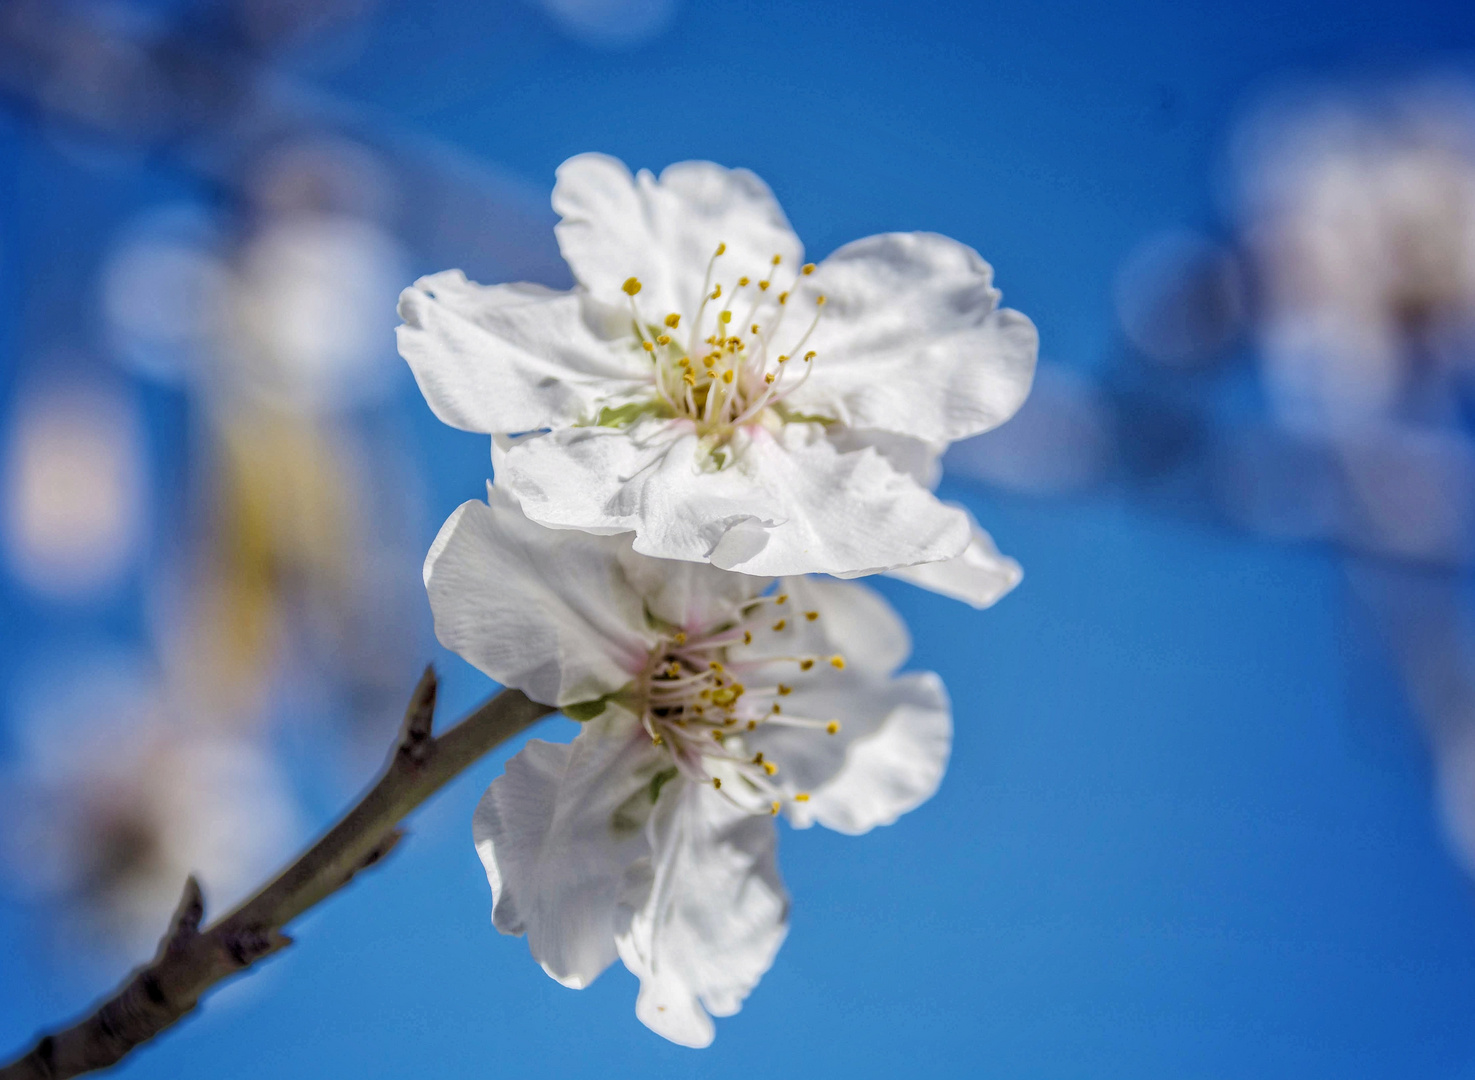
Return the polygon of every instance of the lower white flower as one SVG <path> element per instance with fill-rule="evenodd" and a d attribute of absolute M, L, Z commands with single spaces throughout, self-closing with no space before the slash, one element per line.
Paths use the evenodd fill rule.
<path fill-rule="evenodd" d="M 533 956 L 563 985 L 583 988 L 619 956 L 641 982 L 636 1015 L 657 1033 L 683 1045 L 706 1046 L 715 1032 L 709 1015 L 731 1015 L 768 968 L 786 932 L 788 899 L 776 869 L 773 817 L 782 813 L 798 828 L 817 823 L 853 835 L 890 822 L 932 796 L 945 770 L 951 739 L 951 707 L 934 673 L 893 674 L 911 651 L 906 628 L 883 600 L 863 586 L 828 580 L 754 578 L 700 564 L 654 560 L 633 552 L 630 539 L 545 528 L 526 520 L 511 497 L 493 487 L 487 503 L 467 502 L 445 524 L 427 559 L 425 576 L 440 640 L 499 681 L 585 722 L 570 745 L 531 740 L 487 791 L 475 815 L 474 836 L 494 893 L 493 924 L 504 933 L 527 935 Z"/>

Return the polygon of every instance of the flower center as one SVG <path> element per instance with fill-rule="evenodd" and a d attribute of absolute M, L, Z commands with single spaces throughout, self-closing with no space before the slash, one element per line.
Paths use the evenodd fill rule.
<path fill-rule="evenodd" d="M 700 631 L 676 630 L 655 646 L 639 683 L 642 723 L 653 742 L 669 752 L 673 768 L 658 776 L 659 784 L 679 773 L 711 785 L 745 810 L 778 814 L 785 796 L 775 781 L 781 766 L 760 752 L 751 753 L 745 736 L 767 725 L 803 728 L 834 736 L 841 728 L 838 720 L 798 716 L 784 706 L 794 686 L 775 680 L 787 664 L 807 673 L 819 663 L 844 668 L 843 656 L 798 655 L 784 647 L 796 620 L 816 621 L 819 611 L 789 611 L 787 594 L 756 598 L 737 617 Z M 795 793 L 793 800 L 808 801 L 808 793 Z"/>
<path fill-rule="evenodd" d="M 817 353 L 804 350 L 827 301 L 824 295 L 816 297 L 813 318 L 801 332 L 784 326 L 793 287 L 816 268 L 806 263 L 781 289 L 776 280 L 783 273 L 781 255 L 773 255 L 764 275 L 740 272 L 724 285 L 720 262 L 727 248 L 720 243 L 709 261 L 698 308 L 694 313 L 671 312 L 657 324 L 645 319 L 636 299 L 642 287 L 638 279 L 630 277 L 622 288 L 629 298 L 634 336 L 653 362 L 653 383 L 660 402 L 677 416 L 694 422 L 700 435 L 724 438 L 743 425 L 788 420 L 781 402 L 806 381 Z"/>

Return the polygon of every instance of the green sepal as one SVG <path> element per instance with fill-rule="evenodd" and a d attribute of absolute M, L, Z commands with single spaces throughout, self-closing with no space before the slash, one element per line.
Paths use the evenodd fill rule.
<path fill-rule="evenodd" d="M 650 801 L 655 804 L 664 785 L 677 776 L 678 770 L 674 765 L 656 773 L 652 778 L 649 785 Z"/>
<path fill-rule="evenodd" d="M 568 705 L 561 708 L 562 713 L 570 719 L 582 723 L 596 718 L 605 711 L 609 703 L 609 695 L 589 701 Z"/>

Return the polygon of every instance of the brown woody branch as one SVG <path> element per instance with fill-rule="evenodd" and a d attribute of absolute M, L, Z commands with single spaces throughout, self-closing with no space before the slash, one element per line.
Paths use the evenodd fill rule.
<path fill-rule="evenodd" d="M 358 871 L 382 859 L 402 837 L 399 823 L 422 802 L 481 756 L 555 710 L 529 700 L 517 690 L 503 690 L 438 737 L 431 734 L 438 680 L 428 667 L 412 696 L 397 742 L 380 777 L 334 826 L 269 883 L 228 914 L 202 930 L 204 907 L 200 886 L 192 876 L 154 959 L 134 972 L 115 993 L 84 1018 L 63 1030 L 42 1036 L 31 1050 L 0 1069 L 0 1080 L 59 1080 L 110 1066 L 187 1015 L 210 989 L 292 942 L 281 930 L 294 918 L 346 885 Z"/>

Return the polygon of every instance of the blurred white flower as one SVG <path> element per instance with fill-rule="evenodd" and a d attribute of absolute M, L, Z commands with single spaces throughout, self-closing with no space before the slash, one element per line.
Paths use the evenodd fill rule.
<path fill-rule="evenodd" d="M 400 346 L 433 410 L 447 424 L 497 435 L 533 433 L 494 450 L 499 482 L 539 524 L 607 533 L 633 532 L 635 550 L 656 557 L 696 561 L 755 574 L 822 572 L 851 576 L 959 558 L 971 542 L 967 515 L 932 496 L 937 457 L 949 442 L 993 428 L 1015 413 L 1029 391 L 1038 338 L 1028 318 L 999 304 L 989 265 L 965 245 L 935 234 L 884 234 L 846 245 L 818 266 L 802 265 L 802 248 L 769 189 L 752 173 L 692 161 L 635 177 L 615 159 L 588 153 L 563 163 L 553 195 L 559 245 L 580 286 L 562 293 L 527 284 L 480 286 L 453 270 L 421 279 L 401 297 Z"/>
<path fill-rule="evenodd" d="M 950 707 L 940 680 L 932 673 L 893 675 L 911 650 L 906 629 L 881 598 L 857 584 L 801 578 L 775 582 L 697 564 L 653 560 L 633 552 L 628 538 L 546 529 L 525 519 L 510 496 L 493 487 L 488 504 L 467 502 L 445 524 L 426 561 L 426 581 L 440 639 L 491 676 L 586 723 L 570 745 L 531 741 L 485 793 L 473 831 L 494 893 L 493 923 L 504 933 L 527 935 L 533 955 L 553 978 L 570 987 L 585 987 L 618 956 L 641 981 L 636 1015 L 657 1033 L 684 1045 L 707 1046 L 714 1034 L 709 1015 L 732 1015 L 769 966 L 786 931 L 788 900 L 775 866 L 775 832 L 768 818 L 782 812 L 799 828 L 816 822 L 853 835 L 890 822 L 932 796 L 944 772 L 951 739 Z"/>
<path fill-rule="evenodd" d="M 135 405 L 109 383 L 74 378 L 22 384 L 12 406 L 3 463 L 3 534 L 8 565 L 15 576 L 37 591 L 60 596 L 82 595 L 108 586 L 136 562 L 146 533 L 149 497 L 143 426 Z"/>
<path fill-rule="evenodd" d="M 105 939 L 138 956 L 152 949 L 191 872 L 200 879 L 212 909 L 222 910 L 240 900 L 288 853 L 300 833 L 295 806 L 272 761 L 251 742 L 172 721 L 160 688 L 134 666 L 92 663 L 69 679 L 58 675 L 20 695 L 22 753 L 4 785 L 4 810 L 9 826 L 0 834 L 8 877 L 21 889 L 37 897 L 57 900 Z"/>
<path fill-rule="evenodd" d="M 235 252 L 226 252 L 202 227 L 183 228 L 180 214 L 164 214 L 119 245 L 104 270 L 103 305 L 117 349 L 130 364 L 147 375 L 190 383 L 216 405 L 259 404 L 298 413 L 317 414 L 349 409 L 384 397 L 397 372 L 385 345 L 394 322 L 390 310 L 405 275 L 404 258 L 397 242 L 378 225 L 357 216 L 306 210 L 289 215 L 269 215 Z"/>
<path fill-rule="evenodd" d="M 1475 94 L 1447 86 L 1406 90 L 1365 100 L 1328 96 L 1290 107 L 1280 100 L 1244 128 L 1239 141 L 1247 229 L 1263 293 L 1262 334 L 1268 382 L 1278 405 L 1292 415 L 1361 421 L 1392 413 L 1415 383 L 1467 359 L 1475 334 Z"/>

